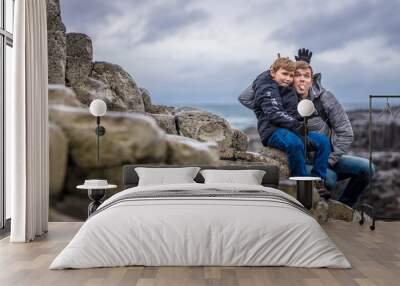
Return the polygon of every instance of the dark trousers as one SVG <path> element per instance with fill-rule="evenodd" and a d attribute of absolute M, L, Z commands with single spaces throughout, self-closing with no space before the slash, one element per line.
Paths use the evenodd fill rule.
<path fill-rule="evenodd" d="M 325 183 L 328 189 L 331 190 L 335 189 L 337 181 L 348 179 L 350 178 L 348 183 L 337 199 L 342 202 L 351 207 L 356 203 L 369 184 L 369 160 L 361 157 L 347 155 L 343 155 L 336 164 L 332 167 L 328 169 L 326 178 Z M 371 176 L 375 175 L 375 167 L 372 163 L 372 171 Z M 306 165 L 309 172 L 313 169 L 313 165 Z"/>

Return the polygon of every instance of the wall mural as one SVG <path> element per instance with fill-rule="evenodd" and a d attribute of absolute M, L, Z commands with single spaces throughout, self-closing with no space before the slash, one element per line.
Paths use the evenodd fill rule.
<path fill-rule="evenodd" d="M 48 0 L 49 99 L 50 141 L 50 221 L 69 221 L 86 219 L 89 200 L 85 191 L 79 191 L 75 188 L 87 179 L 104 179 L 119 186 L 107 193 L 107 197 L 121 190 L 122 181 L 122 165 L 144 163 L 182 165 L 191 164 L 224 165 L 254 165 L 271 164 L 279 166 L 281 174 L 282 189 L 293 194 L 296 187 L 286 179 L 290 175 L 285 154 L 277 149 L 262 146 L 257 130 L 255 125 L 238 128 L 233 127 L 230 121 L 216 113 L 192 107 L 177 107 L 158 104 L 152 100 L 152 96 L 145 87 L 139 87 L 132 76 L 119 65 L 103 61 L 93 61 L 93 46 L 90 36 L 82 33 L 67 33 L 60 15 L 59 0 Z M 391 113 L 399 114 L 400 108 L 391 105 L 390 113 L 384 113 L 380 110 L 374 110 L 374 145 L 375 151 L 373 160 L 377 168 L 375 180 L 374 201 L 378 216 L 393 217 L 400 215 L 400 168 L 400 122 L 398 117 L 391 117 Z M 353 110 L 348 113 L 355 135 L 350 153 L 368 158 L 368 110 Z M 100 150 L 100 159 L 97 163 L 96 119 L 89 111 L 89 105 L 95 99 L 102 99 L 107 105 L 107 112 L 101 119 L 101 125 L 105 127 L 106 133 L 99 138 Z M 319 207 L 317 216 L 325 218 L 329 216 L 347 220 L 354 220 L 351 209 L 339 203 L 330 203 Z M 336 186 L 339 191 L 343 183 Z M 245 108 L 238 103 L 238 108 Z"/>

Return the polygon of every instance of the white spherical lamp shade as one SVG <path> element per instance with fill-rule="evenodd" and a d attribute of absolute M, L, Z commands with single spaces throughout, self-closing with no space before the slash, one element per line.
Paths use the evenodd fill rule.
<path fill-rule="evenodd" d="M 312 115 L 315 111 L 315 107 L 312 101 L 308 99 L 302 99 L 298 104 L 297 109 L 299 114 L 303 117 L 308 117 Z"/>
<path fill-rule="evenodd" d="M 92 101 L 89 108 L 91 114 L 97 117 L 98 116 L 102 116 L 106 114 L 107 108 L 106 104 L 103 100 L 99 99 L 96 99 Z"/>

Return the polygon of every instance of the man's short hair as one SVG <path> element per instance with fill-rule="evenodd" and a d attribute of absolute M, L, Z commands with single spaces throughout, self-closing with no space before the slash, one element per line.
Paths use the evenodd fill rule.
<path fill-rule="evenodd" d="M 295 67 L 296 71 L 298 69 L 304 69 L 302 70 L 310 69 L 311 73 L 312 76 L 313 74 L 313 70 L 310 64 L 304 61 L 298 61 L 295 63 Z"/>
<path fill-rule="evenodd" d="M 286 57 L 278 57 L 271 66 L 270 69 L 271 70 L 275 72 L 282 68 L 283 69 L 292 72 L 294 72 L 296 68 L 295 62 Z"/>

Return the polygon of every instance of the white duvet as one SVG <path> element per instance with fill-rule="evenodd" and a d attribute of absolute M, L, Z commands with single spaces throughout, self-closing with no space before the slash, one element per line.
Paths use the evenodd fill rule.
<path fill-rule="evenodd" d="M 298 203 L 295 199 L 276 189 L 251 185 L 225 184 L 189 184 L 137 187 L 129 189 L 112 196 L 99 207 L 104 209 L 87 220 L 72 240 L 50 265 L 50 269 L 103 267 L 135 265 L 157 266 L 275 266 L 351 268 L 350 264 L 313 217 L 290 205 L 254 198 L 165 198 L 157 198 L 119 202 L 113 205 L 112 202 L 131 192 L 174 190 L 203 190 L 207 189 L 228 190 L 261 190 L 287 198 Z"/>

